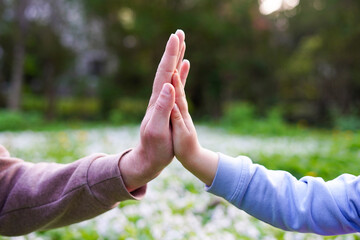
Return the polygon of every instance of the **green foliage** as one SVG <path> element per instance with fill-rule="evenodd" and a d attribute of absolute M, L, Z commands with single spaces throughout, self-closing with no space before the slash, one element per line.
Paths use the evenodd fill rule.
<path fill-rule="evenodd" d="M 360 116 L 354 114 L 348 115 L 337 115 L 333 116 L 334 126 L 335 128 L 343 131 L 347 130 L 356 131 L 360 129 Z"/>
<path fill-rule="evenodd" d="M 20 130 L 31 129 L 31 127 L 35 125 L 37 126 L 42 125 L 44 121 L 41 115 L 37 113 L 33 112 L 15 112 L 3 110 L 1 110 L 0 113 L 0 131 L 9 131 Z"/>
<path fill-rule="evenodd" d="M 22 104 L 22 109 L 25 111 L 29 111 L 44 112 L 46 108 L 46 103 L 45 98 L 30 94 L 24 94 Z"/>
<path fill-rule="evenodd" d="M 110 112 L 108 117 L 104 116 L 102 113 L 100 100 L 96 98 L 61 98 L 57 101 L 56 108 L 56 112 L 59 120 L 72 120 L 81 119 L 102 121 L 107 120 L 112 124 L 119 124 L 140 123 L 146 111 L 147 104 L 148 104 L 147 100 L 132 98 L 116 98 L 112 99 L 112 108 L 110 108 Z M 24 110 L 31 112 L 43 112 L 46 108 L 46 101 L 41 97 L 30 95 L 25 95 L 25 97 L 22 106 Z"/>
<path fill-rule="evenodd" d="M 58 101 L 57 108 L 57 113 L 61 118 L 65 118 L 76 119 L 76 118 L 101 119 L 102 117 L 100 114 L 100 104 L 98 99 L 94 98 L 87 98 L 83 99 L 75 98 L 64 98 L 66 99 L 61 99 Z"/>
<path fill-rule="evenodd" d="M 254 106 L 248 103 L 231 103 L 226 106 L 224 116 L 224 123 L 228 125 L 234 125 L 243 123 L 250 122 L 255 119 L 255 111 Z"/>
<path fill-rule="evenodd" d="M 232 132 L 236 133 L 249 134 L 254 134 L 277 135 L 275 136 L 284 135 L 290 135 L 298 133 L 302 130 L 298 127 L 294 126 L 290 126 L 285 123 L 283 119 L 283 114 L 280 108 L 273 108 L 269 110 L 265 117 L 262 117 L 258 114 L 256 112 L 255 106 L 248 103 L 238 102 L 235 102 L 226 104 L 224 115 L 221 121 L 224 126 Z"/>
<path fill-rule="evenodd" d="M 80 131 L 75 134 L 70 134 L 66 131 L 62 131 L 57 133 L 49 135 L 48 138 L 49 142 L 46 149 L 43 150 L 43 155 L 45 159 L 55 162 L 67 163 L 71 162 L 75 159 L 79 159 L 84 156 L 81 150 L 85 145 L 85 141 L 88 139 L 86 131 Z"/>
<path fill-rule="evenodd" d="M 349 173 L 357 176 L 360 171 L 360 167 L 353 161 L 357 161 L 360 151 L 360 133 L 346 132 L 323 133 L 319 135 L 315 133 L 308 132 L 308 136 L 294 137 L 299 139 L 304 138 L 310 139 L 316 143 L 320 143 L 317 151 L 306 153 L 298 150 L 293 153 L 289 150 L 284 149 L 278 152 L 270 153 L 259 153 L 253 152 L 249 154 L 252 158 L 254 160 L 270 169 L 278 170 L 277 169 L 288 171 L 298 178 L 305 176 L 310 176 L 321 177 L 327 180 L 331 180 L 344 173 Z M 296 148 L 303 148 L 300 144 Z"/>
<path fill-rule="evenodd" d="M 105 0 L 100 3 L 94 0 L 72 1 L 59 5 L 52 16 L 57 16 L 71 7 L 81 5 L 78 9 L 84 9 L 84 13 L 79 12 L 80 21 L 62 26 L 60 21 L 41 22 L 34 19 L 29 21 L 24 69 L 25 73 L 24 90 L 29 94 L 40 96 L 43 102 L 24 103 L 24 109 L 34 108 L 49 115 L 56 108 L 46 106 L 65 98 L 78 99 L 97 98 L 96 106 L 75 107 L 76 103 L 67 104 L 59 110 L 58 117 L 73 115 L 78 118 L 107 119 L 115 123 L 138 121 L 138 117 L 119 110 L 117 100 L 125 98 L 144 99 L 150 95 L 153 78 L 167 39 L 170 33 L 181 27 L 186 33 L 187 50 L 185 57 L 191 61 L 192 67 L 186 89 L 189 100 L 193 105 L 193 117 L 219 119 L 227 102 L 243 101 L 253 104 L 256 112 L 281 104 L 283 118 L 294 122 L 305 121 L 309 124 L 331 126 L 332 108 L 341 109 L 334 125 L 341 129 L 355 129 L 358 125 L 356 118 L 360 113 L 352 113 L 350 109 L 358 109 L 360 100 L 360 62 L 359 53 L 360 6 L 358 1 L 300 1 L 296 9 L 280 11 L 266 16 L 260 15 L 258 1 L 239 1 L 227 0 L 214 2 L 205 0 L 193 1 L 182 0 L 178 1 L 120 1 Z M 15 25 L 12 19 L 0 17 L 0 46 L 1 50 L 0 67 L 0 85 L 6 88 L 11 77 L 13 40 Z M 97 49 L 106 53 L 98 61 L 104 64 L 97 73 L 80 76 L 77 71 L 79 55 L 74 50 L 82 43 L 82 39 L 88 39 L 84 43 L 90 50 Z M 88 23 L 97 22 L 101 27 L 101 32 L 81 26 L 80 22 Z M 72 39 L 80 39 L 74 48 L 66 42 L 62 31 Z M 10 11 L 12 4 L 5 2 L 0 12 Z M 0 91 L 0 105 L 5 106 L 5 91 Z M 113 71 L 106 70 L 113 67 Z"/>
<path fill-rule="evenodd" d="M 37 233 L 41 239 L 50 240 L 96 240 L 100 238 L 100 237 L 94 228 L 94 226 L 85 228 L 77 229 L 72 229 L 71 227 L 67 227 L 63 229 L 58 229 L 47 231 L 39 232 Z"/>
<path fill-rule="evenodd" d="M 287 232 L 277 229 L 248 216 L 218 198 L 214 198 L 203 190 L 203 186 L 180 165 L 172 164 L 164 170 L 162 174 L 151 183 L 151 193 L 141 201 L 127 201 L 121 202 L 118 208 L 104 215 L 89 221 L 67 227 L 46 231 L 42 231 L 26 235 L 25 239 L 118 239 L 197 239 L 201 238 L 222 239 L 227 234 L 239 239 L 266 239 L 270 238 L 279 239 L 358 239 L 357 235 L 322 237 L 309 234 L 299 234 Z M 305 175 L 321 177 L 328 181 L 343 173 L 359 174 L 360 168 L 357 164 L 360 152 L 360 132 L 326 131 L 320 133 L 308 130 L 306 135 L 281 136 L 273 135 L 250 137 L 260 144 L 251 146 L 247 154 L 254 161 L 261 164 L 270 169 L 280 169 L 289 171 L 299 179 Z M 114 129 L 103 131 L 103 129 L 93 129 L 89 131 L 57 131 L 38 133 L 33 133 L 34 144 L 24 150 L 23 145 L 14 140 L 9 140 L 6 145 L 10 144 L 9 149 L 13 156 L 31 160 L 67 163 L 88 154 L 88 147 L 95 145 L 100 149 L 106 149 L 118 151 L 118 145 L 112 141 L 117 135 L 122 137 L 124 132 L 120 133 Z M 246 147 L 240 146 L 235 146 L 233 141 L 227 141 L 228 134 L 218 136 L 212 133 L 214 129 L 203 126 L 199 136 L 207 133 L 221 141 L 226 149 L 237 149 L 228 154 L 234 156 L 245 153 Z M 238 114 L 248 121 L 256 119 L 257 114 L 251 105 L 236 103 Z M 280 114 L 278 109 L 270 112 L 266 121 L 280 121 L 271 119 L 278 119 Z M 4 133 L 8 138 L 21 137 L 21 133 Z M 133 132 L 134 128 L 120 128 L 128 135 Z M 40 139 L 42 144 L 41 152 L 37 143 Z M 230 136 L 241 139 L 249 136 Z M 276 150 L 268 149 L 269 142 Z M 13 239 L 0 236 L 1 240 Z M 171 231 L 175 235 L 165 235 Z"/>
<path fill-rule="evenodd" d="M 99 99 L 95 98 L 59 98 L 55 106 L 58 119 L 94 119 L 98 120 L 103 119 L 100 112 L 100 106 Z M 34 95 L 28 94 L 24 96 L 24 100 L 22 103 L 22 108 L 27 111 L 33 112 L 34 111 L 38 112 L 42 112 L 46 111 L 47 106 L 46 101 L 43 97 Z"/>
<path fill-rule="evenodd" d="M 122 89 L 118 88 L 117 87 L 113 79 L 109 77 L 104 77 L 100 79 L 99 88 L 99 94 L 100 106 L 101 114 L 103 118 L 104 119 L 108 118 L 110 112 L 114 107 L 116 100 L 120 94 Z"/>
<path fill-rule="evenodd" d="M 301 77 L 308 76 L 312 74 L 316 65 L 314 61 L 316 60 L 316 55 L 323 44 L 323 42 L 320 36 L 314 35 L 316 36 L 311 36 L 303 39 L 300 43 L 298 49 L 295 50 L 293 57 L 289 59 L 287 66 L 284 71 L 288 71 L 292 75 Z"/>
<path fill-rule="evenodd" d="M 124 114 L 118 110 L 115 109 L 110 112 L 109 121 L 111 123 L 117 125 L 126 123 L 126 116 L 124 116 Z"/>
<path fill-rule="evenodd" d="M 140 123 L 145 114 L 147 105 L 147 101 L 145 100 L 140 99 L 122 98 L 124 99 L 119 99 L 117 103 L 116 104 L 115 108 L 112 109 L 109 117 L 110 123 L 115 124 L 123 124 L 136 123 Z"/>
<path fill-rule="evenodd" d="M 139 205 L 139 201 L 137 200 L 127 200 L 129 201 L 124 201 L 120 202 L 119 206 L 117 207 L 122 208 L 123 208 L 127 206 L 134 205 Z"/>

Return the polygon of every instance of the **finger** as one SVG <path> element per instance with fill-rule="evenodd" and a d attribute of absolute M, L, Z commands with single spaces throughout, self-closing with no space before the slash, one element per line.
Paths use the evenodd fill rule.
<path fill-rule="evenodd" d="M 185 40 L 185 34 L 183 30 L 179 29 L 174 33 L 178 36 L 179 40 L 179 43 L 182 44 Z"/>
<path fill-rule="evenodd" d="M 185 124 L 184 119 L 183 119 L 180 111 L 176 103 L 175 104 L 173 110 L 172 108 L 171 116 L 171 120 L 173 133 L 174 135 L 178 135 L 185 132 L 188 132 L 188 130 Z"/>
<path fill-rule="evenodd" d="M 155 106 L 150 119 L 146 127 L 147 128 L 151 129 L 151 131 L 158 133 L 163 133 L 166 129 L 170 129 L 169 128 L 170 115 L 175 103 L 175 91 L 173 87 L 170 83 L 165 83 L 167 84 L 164 84 L 160 94 L 155 104 Z"/>
<path fill-rule="evenodd" d="M 184 118 L 186 118 L 188 113 L 188 110 L 186 98 L 184 88 L 181 82 L 179 73 L 177 72 L 175 72 L 172 79 L 172 83 L 175 89 L 175 101 L 178 106 L 181 113 Z"/>
<path fill-rule="evenodd" d="M 179 29 L 178 29 L 175 34 L 179 39 L 179 49 L 178 56 L 177 67 L 178 71 L 181 65 L 182 60 L 184 56 L 185 48 L 185 34 L 183 30 Z"/>
<path fill-rule="evenodd" d="M 178 56 L 179 46 L 179 40 L 176 34 L 171 34 L 166 46 L 165 51 L 159 64 L 154 81 L 152 94 L 149 102 L 149 106 L 152 106 L 156 101 L 164 84 L 166 83 L 170 83 L 171 82 L 171 78 L 174 71 L 176 69 Z"/>
<path fill-rule="evenodd" d="M 175 102 L 178 107 L 183 119 L 186 126 L 189 131 L 193 129 L 195 129 L 194 126 L 191 116 L 188 111 L 188 104 L 186 99 L 186 95 L 184 89 L 184 87 L 181 82 L 179 74 L 176 71 L 173 76 L 172 83 L 175 89 Z"/>
<path fill-rule="evenodd" d="M 184 41 L 180 46 L 180 48 L 178 60 L 177 69 L 180 70 L 184 56 L 186 49 L 186 45 Z"/>
<path fill-rule="evenodd" d="M 181 82 L 183 86 L 185 86 L 187 78 L 189 73 L 190 67 L 190 63 L 189 61 L 185 59 L 182 63 L 181 67 L 179 71 Z"/>

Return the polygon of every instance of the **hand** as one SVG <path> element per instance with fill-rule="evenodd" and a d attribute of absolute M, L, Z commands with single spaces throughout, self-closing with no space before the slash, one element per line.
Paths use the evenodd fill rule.
<path fill-rule="evenodd" d="M 183 166 L 191 172 L 207 185 L 210 186 L 212 183 L 216 173 L 218 162 L 218 158 L 217 154 L 209 150 L 202 148 L 198 141 L 196 130 L 188 110 L 188 105 L 186 99 L 184 88 L 185 80 L 176 72 L 175 72 L 172 79 L 173 86 L 175 87 L 175 102 L 176 102 L 171 114 L 171 118 L 173 133 L 173 141 L 175 156 L 181 162 Z"/>
<path fill-rule="evenodd" d="M 164 167 L 170 163 L 174 156 L 172 140 L 172 134 L 170 124 L 170 115 L 175 102 L 175 92 L 173 87 L 170 83 L 173 74 L 176 69 L 187 74 L 189 67 L 188 61 L 183 61 L 185 49 L 185 36 L 183 31 L 179 30 L 174 34 L 172 34 L 169 39 L 163 56 L 157 70 L 153 86 L 152 94 L 149 103 L 146 114 L 142 122 L 140 129 L 140 142 L 138 146 L 130 152 L 124 156 L 120 162 L 120 169 L 123 179 L 128 191 L 134 190 L 144 185 L 158 175 Z"/>

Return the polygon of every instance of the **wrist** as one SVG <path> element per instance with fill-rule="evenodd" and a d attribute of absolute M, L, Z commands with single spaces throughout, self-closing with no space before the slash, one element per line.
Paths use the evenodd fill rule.
<path fill-rule="evenodd" d="M 182 163 L 184 167 L 194 174 L 197 177 L 207 185 L 209 186 L 212 184 L 213 180 L 215 177 L 218 165 L 218 154 L 205 148 L 199 147 L 199 148 L 194 154 L 191 160 Z"/>
<path fill-rule="evenodd" d="M 196 161 L 202 156 L 202 152 L 205 150 L 199 145 L 195 146 L 197 147 L 190 148 L 189 147 L 186 153 L 187 154 L 181 155 L 179 156 L 179 160 L 184 167 L 189 170 L 190 169 L 195 167 L 196 163 Z M 189 150 L 191 149 L 191 151 Z"/>
<path fill-rule="evenodd" d="M 141 152 L 138 147 L 124 155 L 119 163 L 119 166 L 123 181 L 128 191 L 130 192 L 144 185 L 151 180 L 148 172 L 146 171 L 147 169 L 144 163 L 146 158 Z"/>
<path fill-rule="evenodd" d="M 191 168 L 191 167 L 193 164 L 194 159 L 197 159 L 200 154 L 201 149 L 202 149 L 200 145 L 198 144 L 193 144 L 187 143 L 189 144 L 181 144 L 180 147 L 176 148 L 175 146 L 175 156 L 179 161 L 186 169 Z"/>

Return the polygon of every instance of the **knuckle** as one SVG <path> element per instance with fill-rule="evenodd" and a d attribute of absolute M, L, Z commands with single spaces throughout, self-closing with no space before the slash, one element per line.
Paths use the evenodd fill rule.
<path fill-rule="evenodd" d="M 179 121 L 183 118 L 182 117 L 180 113 L 175 113 L 174 116 L 174 120 Z"/>
<path fill-rule="evenodd" d="M 157 129 L 150 129 L 152 128 L 148 129 L 147 133 L 146 134 L 147 139 L 152 140 L 150 141 L 156 140 L 160 140 L 164 138 L 164 134 L 162 132 L 155 130 Z"/>
<path fill-rule="evenodd" d="M 170 69 L 167 68 L 161 65 L 160 65 L 157 70 L 156 74 L 154 75 L 157 77 L 163 76 L 164 74 L 172 76 L 170 75 L 172 75 L 174 70 Z"/>
<path fill-rule="evenodd" d="M 184 97 L 182 98 L 186 99 L 186 95 L 183 87 L 182 86 L 180 93 L 181 97 Z"/>
<path fill-rule="evenodd" d="M 176 93 L 176 99 L 180 101 L 185 101 L 186 99 L 185 93 L 184 93 L 180 91 L 180 93 L 179 91 L 177 95 Z"/>
<path fill-rule="evenodd" d="M 162 101 L 158 101 L 155 106 L 155 110 L 159 112 L 164 112 L 166 109 L 166 107 L 164 106 L 165 105 L 160 102 Z"/>
<path fill-rule="evenodd" d="M 154 104 L 149 104 L 146 111 L 147 112 L 151 111 L 154 107 Z"/>

